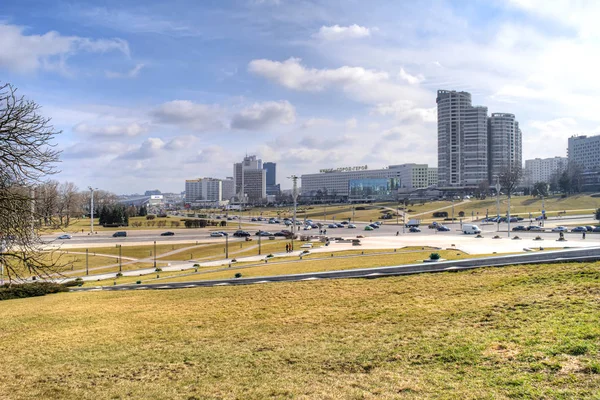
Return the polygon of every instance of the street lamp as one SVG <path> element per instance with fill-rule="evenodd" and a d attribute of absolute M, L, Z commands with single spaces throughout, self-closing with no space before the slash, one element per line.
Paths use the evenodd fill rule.
<path fill-rule="evenodd" d="M 119 244 L 119 272 L 122 272 L 122 246 L 123 245 Z M 156 265 L 155 266 L 156 268 Z"/>
<path fill-rule="evenodd" d="M 296 223 L 297 201 L 298 194 L 297 187 L 297 183 L 298 177 L 294 175 L 288 178 L 293 180 L 293 184 L 292 195 L 294 203 L 293 215 L 292 224 L 292 237 L 291 241 L 292 249 L 293 251 L 294 247 L 293 243 L 296 227 Z"/>
<path fill-rule="evenodd" d="M 156 269 L 156 241 L 154 241 L 154 269 Z"/>
<path fill-rule="evenodd" d="M 93 188 L 90 186 L 88 187 L 91 192 L 90 207 L 90 216 L 91 232 L 93 235 L 94 231 L 94 191 L 98 189 L 97 188 Z"/>

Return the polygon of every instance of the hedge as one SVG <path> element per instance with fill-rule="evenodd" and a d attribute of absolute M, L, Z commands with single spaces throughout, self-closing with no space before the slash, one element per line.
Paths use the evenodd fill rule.
<path fill-rule="evenodd" d="M 47 282 L 38 282 L 34 283 L 15 284 L 11 285 L 6 284 L 0 287 L 0 300 L 6 300 L 31 297 L 42 296 L 49 294 L 69 291 L 68 287 L 62 284 Z"/>

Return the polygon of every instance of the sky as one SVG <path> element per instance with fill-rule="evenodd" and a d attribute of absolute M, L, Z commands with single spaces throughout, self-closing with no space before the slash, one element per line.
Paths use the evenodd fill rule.
<path fill-rule="evenodd" d="M 181 193 L 186 179 L 232 176 L 233 164 L 249 153 L 278 164 L 277 179 L 284 189 L 292 186 L 289 176 L 316 172 L 323 168 L 368 165 L 370 169 L 411 162 L 437 164 L 436 92 L 440 89 L 470 91 L 474 105 L 488 106 L 488 112 L 515 113 L 523 133 L 523 158 L 566 156 L 567 138 L 574 134 L 600 134 L 600 79 L 596 79 L 600 65 L 600 1 L 489 0 L 485 1 L 303 0 L 230 0 L 116 1 L 3 0 L 0 9 L 0 83 L 12 83 L 20 94 L 39 103 L 58 131 L 57 147 L 62 150 L 60 171 L 53 179 L 75 182 L 81 189 L 91 186 L 121 194 L 140 193 L 152 189 Z"/>

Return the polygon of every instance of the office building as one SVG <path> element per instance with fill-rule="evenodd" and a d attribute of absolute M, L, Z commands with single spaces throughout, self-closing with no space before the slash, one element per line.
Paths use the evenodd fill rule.
<path fill-rule="evenodd" d="M 492 183 L 496 182 L 497 177 L 505 171 L 509 171 L 516 167 L 522 169 L 522 144 L 521 131 L 514 115 L 506 113 L 493 113 L 488 120 L 488 158 L 489 182 Z"/>
<path fill-rule="evenodd" d="M 438 115 L 438 179 L 440 188 L 476 186 L 482 181 L 488 181 L 487 112 L 487 107 L 472 107 L 470 93 L 444 90 L 438 90 L 436 102 Z"/>
<path fill-rule="evenodd" d="M 476 187 L 482 182 L 494 183 L 497 175 L 513 166 L 522 167 L 522 133 L 513 114 L 501 113 L 493 113 L 489 118 L 487 114 L 488 108 L 480 106 L 476 107 L 472 106 L 470 93 L 444 90 L 438 90 L 437 98 L 438 124 L 438 187 L 443 188 L 454 188 L 459 189 Z"/>
<path fill-rule="evenodd" d="M 579 136 L 575 135 L 568 139 L 568 161 L 570 164 L 577 165 L 585 171 L 588 171 L 600 169 L 600 135 L 592 136 L 581 135 Z"/>
<path fill-rule="evenodd" d="M 250 156 L 246 156 L 241 163 L 234 163 L 233 175 L 236 196 L 238 201 L 254 203 L 264 201 L 266 198 L 266 171 L 263 167 L 262 160 L 257 158 L 254 155 Z"/>
<path fill-rule="evenodd" d="M 367 179 L 353 179 L 349 181 L 349 191 L 348 200 L 351 202 L 379 201 L 384 200 L 397 200 L 398 178 L 369 178 Z"/>
<path fill-rule="evenodd" d="M 401 183 L 399 187 L 401 189 L 409 190 L 425 188 L 433 186 L 437 184 L 437 168 L 429 168 L 427 164 L 423 164 L 407 163 L 409 164 L 393 165 L 389 166 L 389 169 L 397 170 L 399 173 L 400 181 Z"/>
<path fill-rule="evenodd" d="M 555 157 L 543 159 L 538 158 L 527 160 L 525 160 L 524 183 L 528 186 L 532 186 L 536 183 L 541 182 L 549 183 L 553 175 L 560 174 L 566 170 L 568 163 L 568 158 L 564 157 Z"/>
<path fill-rule="evenodd" d="M 280 192 L 280 186 L 276 182 L 276 163 L 270 162 L 263 163 L 263 168 L 266 172 L 266 191 L 267 195 L 278 195 Z"/>
<path fill-rule="evenodd" d="M 222 180 L 222 200 L 226 200 L 229 201 L 233 198 L 235 197 L 235 187 L 233 177 L 228 177 L 224 180 Z"/>
<path fill-rule="evenodd" d="M 199 178 L 201 179 L 190 180 L 186 180 L 185 187 L 185 202 L 188 203 L 217 202 L 221 201 L 222 197 L 222 185 L 221 180 L 212 178 Z"/>

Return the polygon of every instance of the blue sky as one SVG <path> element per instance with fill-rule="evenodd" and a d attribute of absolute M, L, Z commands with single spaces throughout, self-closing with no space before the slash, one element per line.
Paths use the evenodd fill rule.
<path fill-rule="evenodd" d="M 231 176 L 232 164 L 248 153 L 278 163 L 278 179 L 284 188 L 291 186 L 285 176 L 314 172 L 321 168 L 367 164 L 371 168 L 409 162 L 437 163 L 435 99 L 437 89 L 470 90 L 475 104 L 488 106 L 490 112 L 515 113 L 524 134 L 524 158 L 566 156 L 567 138 L 573 134 L 594 134 L 600 130 L 600 114 L 596 111 L 600 82 L 596 77 L 600 61 L 599 6 L 594 2 L 524 0 L 502 1 L 370 1 L 250 0 L 228 1 L 28 1 L 4 0 L 0 9 L 0 81 L 13 83 L 22 94 L 39 102 L 56 127 L 63 131 L 57 142 L 63 153 L 59 181 L 73 181 L 82 188 L 90 185 L 121 194 L 156 188 L 166 191 L 183 191 L 185 178 Z"/>

